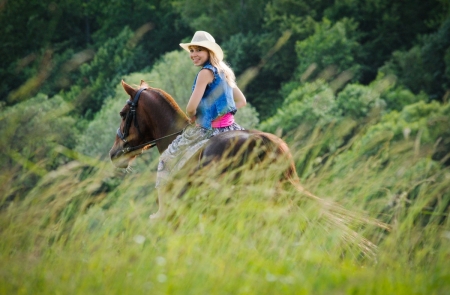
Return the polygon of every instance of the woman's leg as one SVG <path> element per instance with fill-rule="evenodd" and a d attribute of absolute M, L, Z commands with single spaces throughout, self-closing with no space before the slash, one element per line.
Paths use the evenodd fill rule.
<path fill-rule="evenodd" d="M 170 181 L 172 176 L 181 169 L 188 159 L 191 156 L 203 145 L 210 136 L 212 131 L 196 126 L 188 126 L 185 131 L 174 140 L 165 151 L 161 154 L 158 166 L 156 183 L 155 187 L 158 192 L 158 196 L 159 210 L 154 214 L 150 215 L 150 219 L 155 219 L 163 217 L 167 208 L 166 198 L 164 197 L 167 193 L 167 185 Z"/>

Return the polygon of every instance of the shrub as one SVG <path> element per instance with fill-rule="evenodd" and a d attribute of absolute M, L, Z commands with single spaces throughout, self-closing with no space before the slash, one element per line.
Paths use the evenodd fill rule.
<path fill-rule="evenodd" d="M 260 129 L 270 132 L 275 132 L 281 128 L 285 134 L 292 131 L 301 125 L 305 125 L 310 130 L 319 125 L 323 125 L 332 121 L 340 116 L 336 103 L 333 92 L 325 82 L 318 81 L 313 83 L 306 83 L 291 92 L 289 96 L 285 100 L 274 116 L 261 123 Z"/>
<path fill-rule="evenodd" d="M 360 55 L 361 47 L 353 33 L 357 29 L 357 24 L 348 19 L 344 19 L 332 25 L 332 23 L 325 18 L 322 23 L 316 25 L 315 32 L 313 35 L 302 41 L 297 41 L 296 48 L 299 65 L 297 71 L 297 75 L 302 75 L 307 72 L 308 68 L 312 65 L 316 66 L 315 72 L 311 73 L 311 78 L 315 78 L 322 72 L 331 66 L 335 66 L 334 73 L 336 74 L 350 69 L 357 79 L 360 67 L 355 61 L 358 55 Z"/>
<path fill-rule="evenodd" d="M 355 84 L 350 84 L 343 89 L 337 96 L 337 107 L 344 117 L 349 117 L 355 120 L 359 120 L 368 116 L 372 111 L 377 110 L 381 110 L 385 108 L 385 103 L 380 97 L 380 93 L 372 87 Z"/>

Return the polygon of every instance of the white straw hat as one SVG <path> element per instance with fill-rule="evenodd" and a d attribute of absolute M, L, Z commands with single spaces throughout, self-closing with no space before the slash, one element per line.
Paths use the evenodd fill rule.
<path fill-rule="evenodd" d="M 190 43 L 183 43 L 179 44 L 182 48 L 189 52 L 189 46 L 199 46 L 204 47 L 208 49 L 214 53 L 217 58 L 221 61 L 223 60 L 223 52 L 220 46 L 216 43 L 214 38 L 207 32 L 203 31 L 196 31 Z"/>

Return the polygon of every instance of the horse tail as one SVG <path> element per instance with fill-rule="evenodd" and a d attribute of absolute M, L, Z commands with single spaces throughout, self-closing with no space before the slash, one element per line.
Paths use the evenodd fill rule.
<path fill-rule="evenodd" d="M 272 161 L 277 161 L 280 157 L 288 161 L 288 166 L 283 172 L 284 178 L 293 184 L 297 187 L 301 187 L 294 160 L 290 150 L 286 142 L 274 134 L 262 132 L 258 132 L 257 134 L 262 140 L 264 146 L 269 150 L 265 151 L 268 153 L 264 156 L 270 156 Z"/>
<path fill-rule="evenodd" d="M 359 244 L 366 255 L 373 256 L 376 248 L 376 245 L 353 230 L 349 226 L 356 223 L 363 224 L 371 224 L 386 230 L 390 230 L 389 225 L 368 216 L 361 212 L 354 212 L 346 209 L 334 201 L 324 199 L 314 194 L 303 187 L 300 182 L 300 179 L 297 173 L 293 157 L 287 144 L 281 139 L 273 134 L 261 132 L 257 135 L 262 138 L 265 145 L 270 147 L 269 156 L 273 156 L 277 157 L 281 156 L 285 159 L 289 161 L 288 167 L 283 172 L 283 178 L 288 181 L 288 183 L 294 187 L 297 192 L 315 201 L 321 209 L 322 214 L 326 217 L 327 222 L 333 227 L 342 229 L 347 240 L 351 241 L 355 241 Z"/>

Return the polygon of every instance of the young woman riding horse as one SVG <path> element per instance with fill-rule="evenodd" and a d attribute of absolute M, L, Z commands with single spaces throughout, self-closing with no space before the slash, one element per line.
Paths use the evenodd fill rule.
<path fill-rule="evenodd" d="M 187 106 L 187 117 L 181 111 L 174 101 L 168 104 L 174 106 L 176 119 L 173 120 L 172 125 L 177 125 L 180 130 L 169 130 L 162 133 L 158 130 L 143 132 L 143 125 L 152 124 L 152 120 L 161 116 L 154 114 L 153 118 L 136 128 L 139 134 L 144 137 L 153 132 L 153 139 L 159 139 L 167 144 L 176 134 L 181 132 L 168 146 L 155 142 L 161 154 L 157 172 L 156 187 L 158 191 L 159 211 L 149 217 L 153 219 L 161 217 L 164 213 L 165 208 L 164 191 L 173 174 L 180 170 L 187 160 L 189 158 L 201 149 L 201 157 L 208 161 L 219 158 L 226 154 L 230 157 L 237 154 L 243 144 L 248 149 L 262 145 L 269 146 L 279 155 L 290 155 L 287 145 L 280 139 L 274 135 L 255 131 L 246 131 L 234 121 L 234 114 L 237 109 L 246 105 L 246 98 L 236 84 L 234 72 L 223 62 L 223 51 L 208 32 L 197 31 L 190 43 L 179 44 L 182 48 L 188 51 L 195 66 L 201 67 L 192 87 L 193 91 Z M 124 155 L 123 151 L 132 149 L 137 151 L 145 145 L 145 139 L 138 145 L 120 150 L 120 144 L 131 145 L 126 136 L 130 132 L 131 120 L 136 121 L 137 103 L 142 92 L 143 97 L 147 96 L 149 85 L 137 91 L 123 83 L 125 89 L 132 98 L 122 111 L 121 115 L 124 121 L 117 133 L 122 143 L 118 139 L 110 152 L 112 161 L 118 164 L 118 159 Z M 288 171 L 291 176 L 296 175 L 293 162 Z M 134 119 L 125 119 L 125 114 L 133 113 Z M 156 90 L 164 96 L 169 96 L 161 90 Z M 161 126 L 161 122 L 153 122 L 153 124 Z M 160 111 L 166 107 L 159 105 Z M 183 121 L 183 116 L 185 123 L 179 123 Z M 155 109 L 154 105 L 151 109 Z"/>
<path fill-rule="evenodd" d="M 172 174 L 179 169 L 178 161 L 184 157 L 188 157 L 187 150 L 192 154 L 202 146 L 207 139 L 220 133 L 235 130 L 244 130 L 234 120 L 233 116 L 237 109 L 246 105 L 246 99 L 236 84 L 234 72 L 223 62 L 223 51 L 210 34 L 204 31 L 196 31 L 190 43 L 179 44 L 181 47 L 189 52 L 194 65 L 201 68 L 193 84 L 193 90 L 186 109 L 190 124 L 169 146 L 162 154 L 158 165 L 156 186 L 159 197 L 159 210 L 149 218 L 157 218 L 161 216 L 164 205 L 163 195 L 164 197 L 163 187 L 170 179 Z"/>

